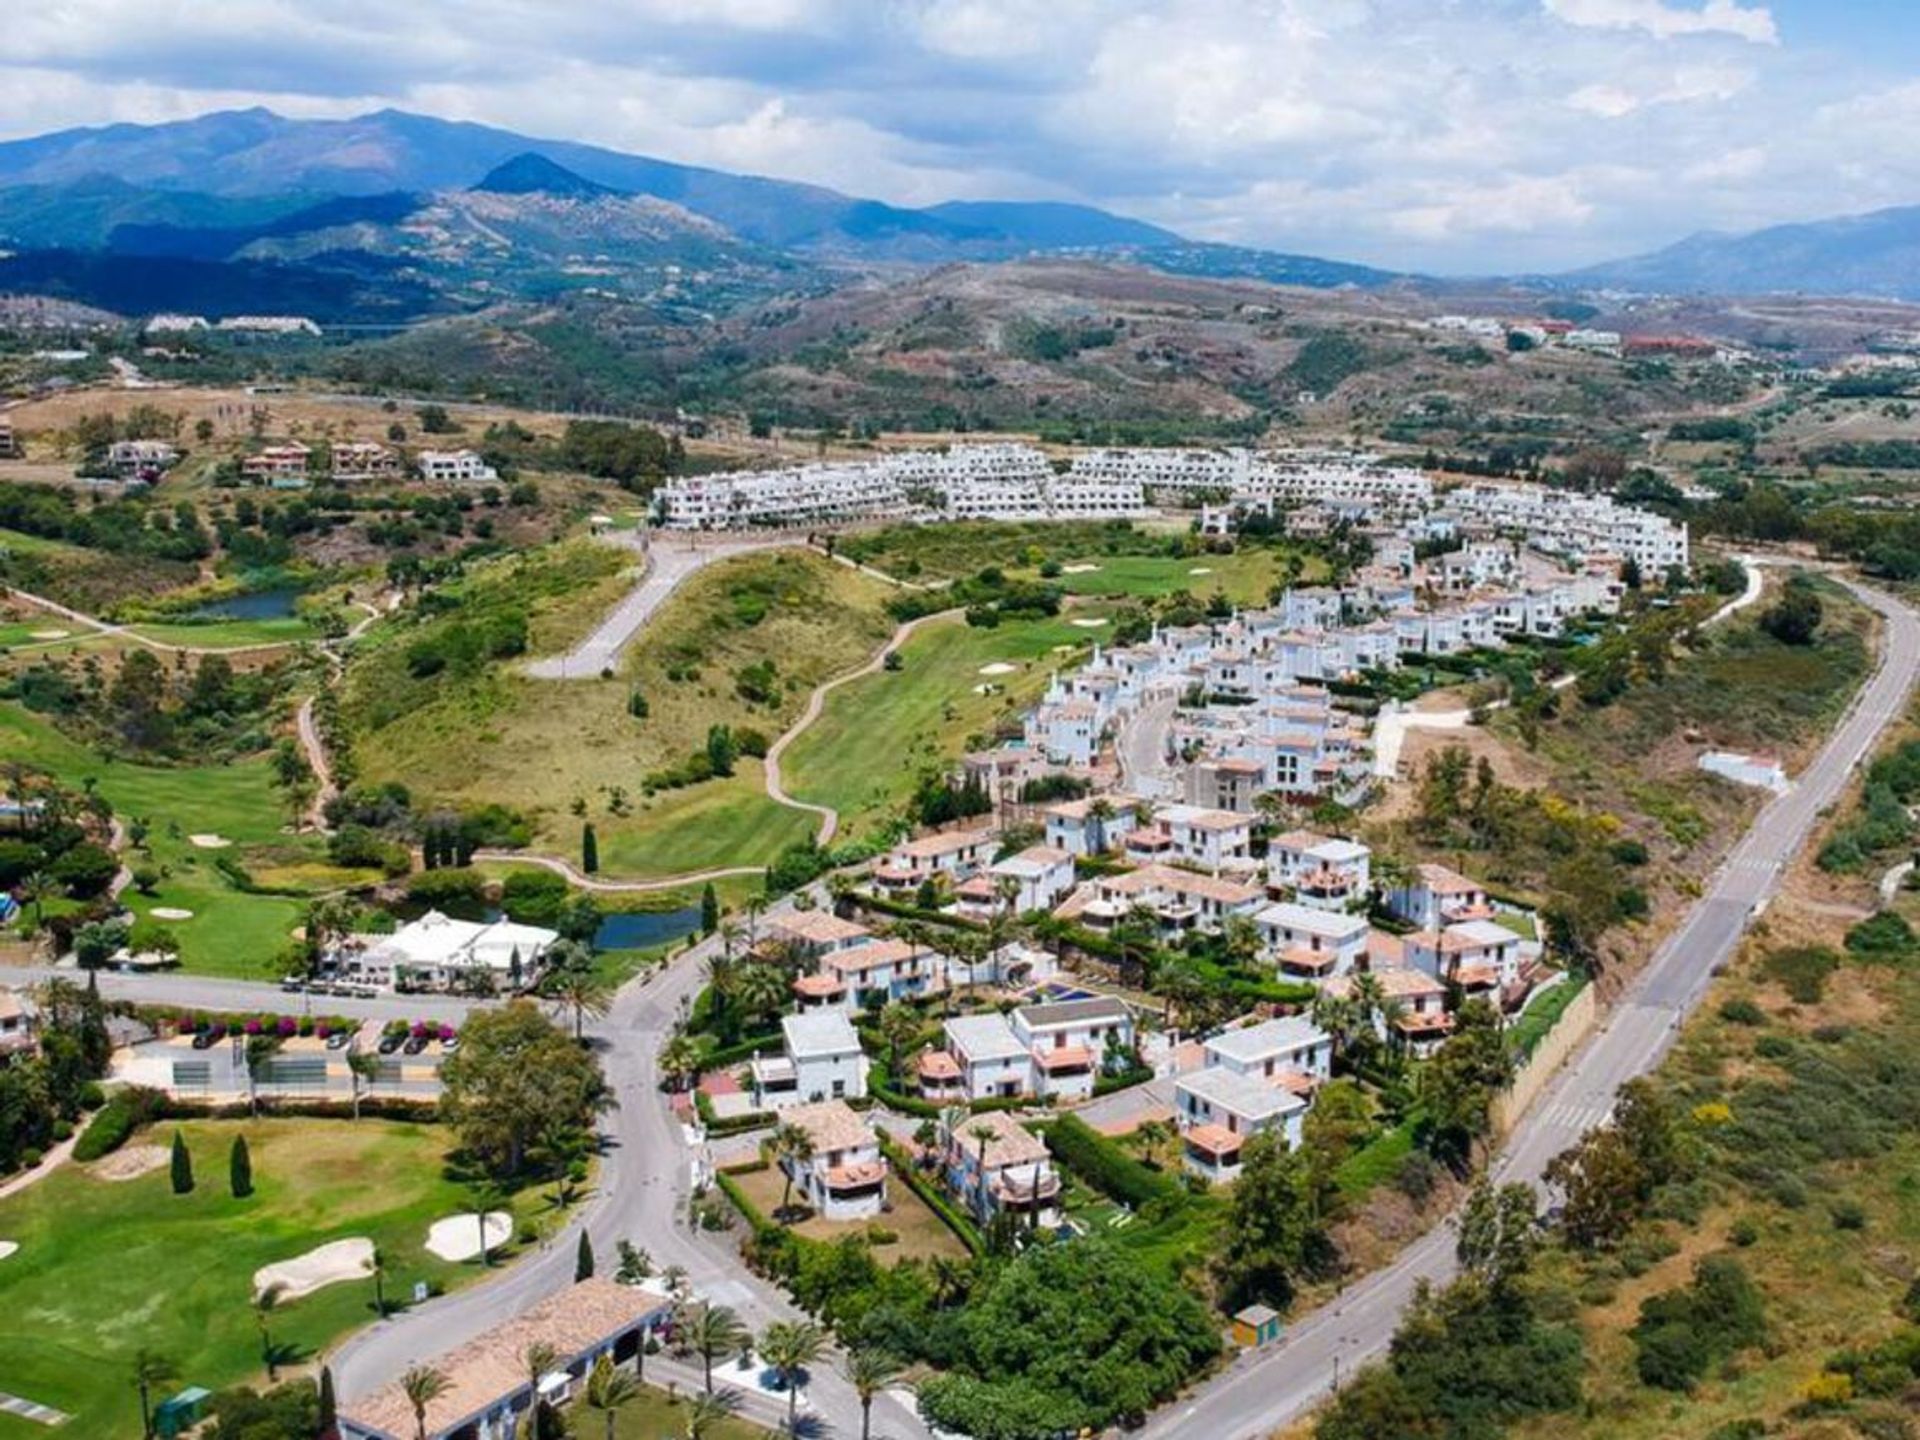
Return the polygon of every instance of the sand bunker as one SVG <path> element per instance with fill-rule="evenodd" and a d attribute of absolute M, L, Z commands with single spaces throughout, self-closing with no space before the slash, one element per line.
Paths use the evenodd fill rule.
<path fill-rule="evenodd" d="M 0 1241 L 0 1261 L 8 1258 L 18 1251 L 19 1247 L 18 1242 L 6 1241 Z"/>
<path fill-rule="evenodd" d="M 1191 576 L 1203 576 L 1212 574 L 1213 570 L 1209 567 L 1192 567 L 1187 573 Z"/>
<path fill-rule="evenodd" d="M 1012 664 L 1001 662 L 993 662 L 979 668 L 978 673 L 982 675 L 995 676 L 1015 673 L 1019 667 Z"/>
<path fill-rule="evenodd" d="M 233 843 L 226 838 L 216 833 L 196 833 L 187 837 L 193 846 L 203 849 L 218 849 L 227 848 Z"/>
<path fill-rule="evenodd" d="M 1096 628 L 1105 626 L 1110 622 L 1104 617 L 1088 617 L 1074 619 L 1071 623 L 1077 627 L 1086 628 Z"/>
<path fill-rule="evenodd" d="M 155 1145 L 136 1145 L 126 1147 L 111 1153 L 92 1165 L 89 1170 L 96 1178 L 118 1182 L 133 1180 L 169 1164 L 170 1152 L 166 1147 Z"/>
<path fill-rule="evenodd" d="M 481 1254 L 480 1223 L 474 1211 L 439 1219 L 430 1226 L 425 1244 L 426 1249 L 442 1259 L 455 1262 L 476 1258 Z M 489 1211 L 484 1220 L 489 1250 L 496 1249 L 512 1236 L 512 1218 L 507 1212 Z"/>
<path fill-rule="evenodd" d="M 372 1273 L 375 1246 L 370 1239 L 355 1237 L 325 1244 L 292 1259 L 263 1266 L 253 1275 L 253 1295 L 258 1297 L 274 1286 L 279 1286 L 279 1299 L 284 1301 L 297 1299 L 332 1284 L 364 1278 Z"/>
<path fill-rule="evenodd" d="M 1098 572 L 1101 567 L 1097 564 L 1089 563 L 1065 565 L 1062 569 L 1062 573 L 1071 575 Z"/>
<path fill-rule="evenodd" d="M 64 629 L 57 628 L 36 629 L 30 633 L 31 638 L 38 641 L 50 641 L 63 639 L 68 637 L 70 632 Z"/>
<path fill-rule="evenodd" d="M 194 913 L 192 910 L 178 907 L 155 907 L 148 912 L 151 918 L 176 921 L 191 919 Z"/>

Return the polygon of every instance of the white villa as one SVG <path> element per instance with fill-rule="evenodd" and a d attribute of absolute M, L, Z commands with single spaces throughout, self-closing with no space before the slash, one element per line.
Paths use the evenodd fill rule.
<path fill-rule="evenodd" d="M 999 1214 L 1011 1214 L 1037 1225 L 1053 1225 L 1059 1221 L 1060 1180 L 1045 1144 L 1004 1111 L 993 1111 L 963 1120 L 956 1129 L 943 1121 L 939 1132 L 948 1187 L 983 1224 Z"/>
<path fill-rule="evenodd" d="M 1282 1135 L 1288 1148 L 1298 1147 L 1308 1102 L 1292 1090 L 1217 1064 L 1180 1077 L 1175 1084 L 1176 1121 L 1183 1141 L 1183 1159 L 1187 1169 L 1215 1183 L 1231 1181 L 1239 1176 L 1245 1143 L 1255 1135 L 1271 1131 Z"/>
<path fill-rule="evenodd" d="M 866 1097 L 868 1064 L 857 1033 L 843 1010 L 814 1009 L 787 1016 L 782 1019 L 783 1054 L 756 1058 L 750 1064 L 756 1110 L 776 1110 L 792 1104 L 830 1099 L 857 1099 Z"/>
<path fill-rule="evenodd" d="M 1203 1043 L 1204 1067 L 1221 1067 L 1280 1085 L 1304 1096 L 1331 1077 L 1333 1038 L 1304 1017 L 1288 1016 L 1226 1030 Z"/>
<path fill-rule="evenodd" d="M 414 459 L 422 480 L 439 483 L 484 483 L 498 480 L 498 473 L 474 451 L 463 449 L 454 451 L 421 450 Z"/>
<path fill-rule="evenodd" d="M 1295 902 L 1282 901 L 1269 905 L 1253 916 L 1269 955 L 1275 960 L 1279 979 L 1317 983 L 1364 968 L 1370 928 L 1365 916 L 1316 908 Z"/>
<path fill-rule="evenodd" d="M 1269 844 L 1267 860 L 1268 885 L 1308 908 L 1342 911 L 1366 904 L 1371 885 L 1371 851 L 1365 844 L 1306 831 L 1294 831 L 1275 837 Z"/>
<path fill-rule="evenodd" d="M 805 1158 L 791 1157 L 781 1160 L 782 1167 L 817 1214 L 830 1221 L 872 1220 L 882 1212 L 885 1202 L 888 1167 L 875 1133 L 865 1119 L 842 1100 L 829 1100 L 795 1106 L 783 1113 L 783 1121 L 805 1133 L 811 1150 Z"/>
<path fill-rule="evenodd" d="M 324 958 L 323 969 L 343 981 L 396 990 L 453 990 L 474 989 L 509 992 L 526 989 L 541 975 L 549 949 L 561 938 L 556 931 L 503 919 L 490 922 L 468 922 L 432 910 L 389 935 L 350 934 Z"/>

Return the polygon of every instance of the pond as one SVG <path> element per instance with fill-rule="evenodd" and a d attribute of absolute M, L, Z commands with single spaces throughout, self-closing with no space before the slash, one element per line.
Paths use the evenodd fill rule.
<path fill-rule="evenodd" d="M 642 911 L 613 913 L 605 915 L 594 938 L 596 948 L 602 950 L 644 949 L 672 942 L 698 931 L 701 924 L 701 906 L 695 905 L 676 910 L 646 912 Z"/>
<path fill-rule="evenodd" d="M 185 619 L 197 621 L 269 620 L 294 617 L 302 590 L 292 587 L 280 587 L 225 597 L 208 603 L 188 612 Z"/>

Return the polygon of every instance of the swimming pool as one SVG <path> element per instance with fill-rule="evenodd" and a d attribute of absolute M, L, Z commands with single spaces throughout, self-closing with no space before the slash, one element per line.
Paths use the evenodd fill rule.
<path fill-rule="evenodd" d="M 1057 982 L 1045 982 L 1032 988 L 1026 995 L 1029 1000 L 1036 1003 L 1053 1003 L 1097 998 L 1095 992 Z"/>

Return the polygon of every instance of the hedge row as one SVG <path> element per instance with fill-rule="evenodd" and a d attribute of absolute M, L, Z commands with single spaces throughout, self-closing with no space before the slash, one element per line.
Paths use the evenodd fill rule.
<path fill-rule="evenodd" d="M 853 897 L 857 908 L 901 919 L 918 920 L 930 924 L 958 930 L 979 931 L 986 929 L 979 922 L 943 911 L 925 909 L 918 906 L 862 892 Z"/>
<path fill-rule="evenodd" d="M 1099 1097 L 1144 1084 L 1153 1078 L 1154 1071 L 1146 1065 L 1136 1065 L 1118 1074 L 1101 1073 L 1095 1077 L 1093 1095 Z"/>
<path fill-rule="evenodd" d="M 719 1069 L 751 1059 L 760 1052 L 781 1049 L 784 1035 L 778 1030 L 742 1039 L 725 1046 L 718 1046 L 703 1056 L 700 1063 L 703 1070 Z"/>
<path fill-rule="evenodd" d="M 723 1118 L 718 1117 L 712 1106 L 710 1098 L 703 1092 L 695 1090 L 695 1109 L 703 1127 L 710 1136 L 723 1136 L 742 1133 L 774 1124 L 777 1116 L 769 1112 L 748 1112 L 742 1115 Z"/>
<path fill-rule="evenodd" d="M 1117 1201 L 1138 1210 L 1155 1201 L 1181 1203 L 1187 1193 L 1177 1181 L 1134 1160 L 1075 1116 L 1065 1115 L 1053 1122 L 1043 1133 L 1045 1144 L 1056 1160 L 1089 1185 Z"/>

